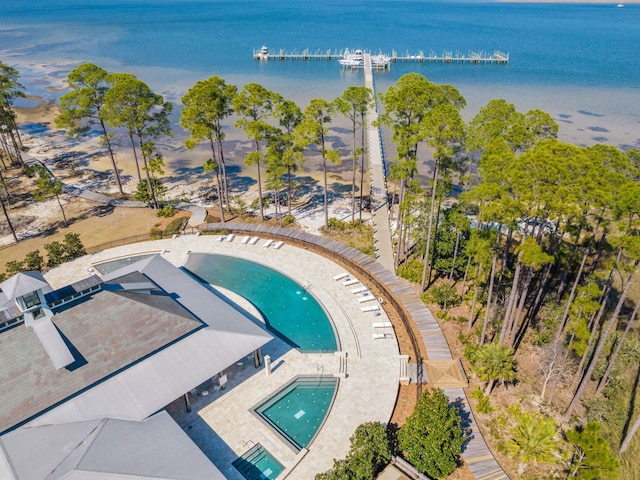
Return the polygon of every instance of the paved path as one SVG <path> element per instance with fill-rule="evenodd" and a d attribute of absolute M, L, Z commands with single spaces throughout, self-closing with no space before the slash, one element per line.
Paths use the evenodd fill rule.
<path fill-rule="evenodd" d="M 111 197 L 86 189 L 80 189 L 71 185 L 63 184 L 63 191 L 67 194 L 80 197 L 94 202 L 116 207 L 139 208 L 148 207 L 143 202 L 119 199 Z"/>
<path fill-rule="evenodd" d="M 375 101 L 367 113 L 367 129 L 368 149 L 371 189 L 371 206 L 373 219 L 375 250 L 377 260 L 389 270 L 395 271 L 395 266 L 389 218 L 388 198 L 386 180 L 386 172 L 380 130 L 374 124 L 378 119 L 377 105 Z M 366 53 L 364 58 L 365 62 L 364 72 L 365 78 L 365 86 L 375 94 L 370 54 Z"/>
<path fill-rule="evenodd" d="M 144 202 L 113 198 L 87 189 L 81 189 L 67 184 L 63 184 L 63 188 L 64 192 L 70 195 L 77 196 L 94 202 L 116 207 L 135 208 L 145 208 L 148 206 Z M 189 219 L 188 226 L 196 227 L 205 222 L 207 212 L 205 208 L 194 204 L 179 204 L 177 208 L 188 211 L 192 214 Z"/>

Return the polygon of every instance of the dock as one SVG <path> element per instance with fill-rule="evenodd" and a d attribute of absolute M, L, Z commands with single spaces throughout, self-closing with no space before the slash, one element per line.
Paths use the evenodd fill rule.
<path fill-rule="evenodd" d="M 408 51 L 401 54 L 393 50 L 390 56 L 380 52 L 377 56 L 389 58 L 390 63 L 414 62 L 419 63 L 446 63 L 507 65 L 509 61 L 509 54 L 496 50 L 492 52 L 476 51 L 463 52 L 446 50 L 438 53 L 432 50 L 427 54 L 423 50 L 413 54 Z M 328 50 L 324 51 L 319 49 L 313 51 L 309 49 L 288 51 L 281 49 L 277 51 L 263 48 L 253 51 L 253 59 L 263 61 L 278 60 L 282 61 L 289 60 L 310 61 L 319 60 L 324 61 L 343 60 L 350 50 Z M 364 68 L 364 63 L 350 67 L 355 68 Z"/>
<path fill-rule="evenodd" d="M 366 127 L 368 146 L 367 150 L 369 163 L 371 208 L 374 234 L 375 258 L 389 271 L 395 272 L 395 267 L 389 205 L 386 178 L 387 174 L 381 133 L 378 124 L 378 118 L 377 99 L 370 106 L 366 116 Z M 364 79 L 365 87 L 369 88 L 375 96 L 375 88 L 373 76 L 373 71 L 370 54 L 364 53 Z"/>

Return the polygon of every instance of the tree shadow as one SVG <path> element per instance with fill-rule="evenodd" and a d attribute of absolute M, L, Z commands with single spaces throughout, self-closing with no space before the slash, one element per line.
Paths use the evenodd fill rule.
<path fill-rule="evenodd" d="M 461 448 L 461 453 L 464 453 L 470 442 L 474 438 L 474 435 L 472 427 L 474 423 L 473 415 L 465 399 L 459 397 L 449 404 L 453 407 L 456 408 L 461 419 L 461 424 L 462 432 L 465 438 L 465 440 Z"/>
<path fill-rule="evenodd" d="M 640 366 L 637 371 L 631 393 L 631 403 L 628 410 L 628 415 L 621 433 L 622 433 L 621 438 L 624 439 L 627 435 L 631 427 L 637 405 L 636 404 L 636 400 L 638 389 L 640 385 Z"/>
<path fill-rule="evenodd" d="M 20 131 L 30 135 L 42 135 L 47 133 L 51 130 L 46 123 L 27 122 L 20 124 Z"/>
<path fill-rule="evenodd" d="M 294 176 L 292 180 L 294 184 L 293 192 L 293 196 L 297 198 L 308 196 L 313 196 L 321 192 L 321 188 L 317 180 L 310 176 Z"/>
<path fill-rule="evenodd" d="M 234 175 L 232 176 L 228 176 L 228 187 L 230 192 L 244 192 L 248 191 L 250 187 L 257 184 L 257 180 L 256 180 L 251 177 L 247 176 L 242 176 Z M 265 193 L 264 188 L 264 183 L 263 186 L 263 193 Z"/>
<path fill-rule="evenodd" d="M 399 425 L 396 423 L 387 423 L 387 435 L 389 443 L 390 450 L 393 455 L 398 455 L 401 453 L 400 450 L 398 438 L 398 433 L 400 429 Z"/>
<path fill-rule="evenodd" d="M 335 182 L 328 185 L 329 192 L 329 196 L 335 198 L 335 197 L 344 198 L 351 198 L 352 184 L 346 184 Z M 356 191 L 358 191 L 358 186 L 356 186 Z"/>

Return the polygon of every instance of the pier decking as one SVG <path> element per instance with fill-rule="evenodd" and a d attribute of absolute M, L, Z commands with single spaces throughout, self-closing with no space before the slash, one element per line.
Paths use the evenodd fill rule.
<path fill-rule="evenodd" d="M 509 53 L 504 53 L 497 50 L 491 53 L 482 51 L 477 52 L 471 51 L 465 53 L 457 51 L 445 51 L 438 53 L 432 50 L 426 55 L 423 50 L 413 54 L 408 51 L 401 54 L 393 50 L 389 56 L 391 63 L 405 62 L 428 63 L 453 63 L 506 65 L 509 61 Z M 345 55 L 345 51 L 330 50 L 323 51 L 319 49 L 314 51 L 307 49 L 300 51 L 294 50 L 290 52 L 282 49 L 277 51 L 273 50 L 266 51 L 262 50 L 254 50 L 253 55 L 253 59 L 266 61 L 273 60 L 295 60 L 306 61 L 317 60 L 330 61 L 343 59 Z"/>
<path fill-rule="evenodd" d="M 386 178 L 386 171 L 380 130 L 377 125 L 378 115 L 376 103 L 374 102 L 367 113 L 367 130 L 368 152 L 371 192 L 371 208 L 373 219 L 374 239 L 376 259 L 386 268 L 390 271 L 395 272 L 393 247 L 389 215 L 389 208 Z M 365 86 L 375 94 L 375 89 L 370 54 L 366 53 L 364 57 Z"/>

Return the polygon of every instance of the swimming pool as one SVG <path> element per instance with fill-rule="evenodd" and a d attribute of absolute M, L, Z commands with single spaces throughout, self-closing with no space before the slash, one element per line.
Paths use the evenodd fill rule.
<path fill-rule="evenodd" d="M 274 480 L 284 469 L 283 465 L 278 462 L 262 445 L 258 443 L 239 458 L 231 463 L 242 475 L 246 480 Z"/>
<path fill-rule="evenodd" d="M 308 447 L 322 425 L 329 411 L 337 389 L 338 383 L 337 378 L 305 377 L 299 377 L 253 410 L 297 450 Z"/>
<path fill-rule="evenodd" d="M 235 292 L 248 300 L 258 309 L 265 319 L 268 327 L 304 352 L 332 352 L 337 350 L 337 342 L 332 323 L 322 307 L 308 291 L 287 276 L 263 265 L 239 258 L 215 254 L 191 253 L 185 267 L 207 283 L 220 286 Z"/>

